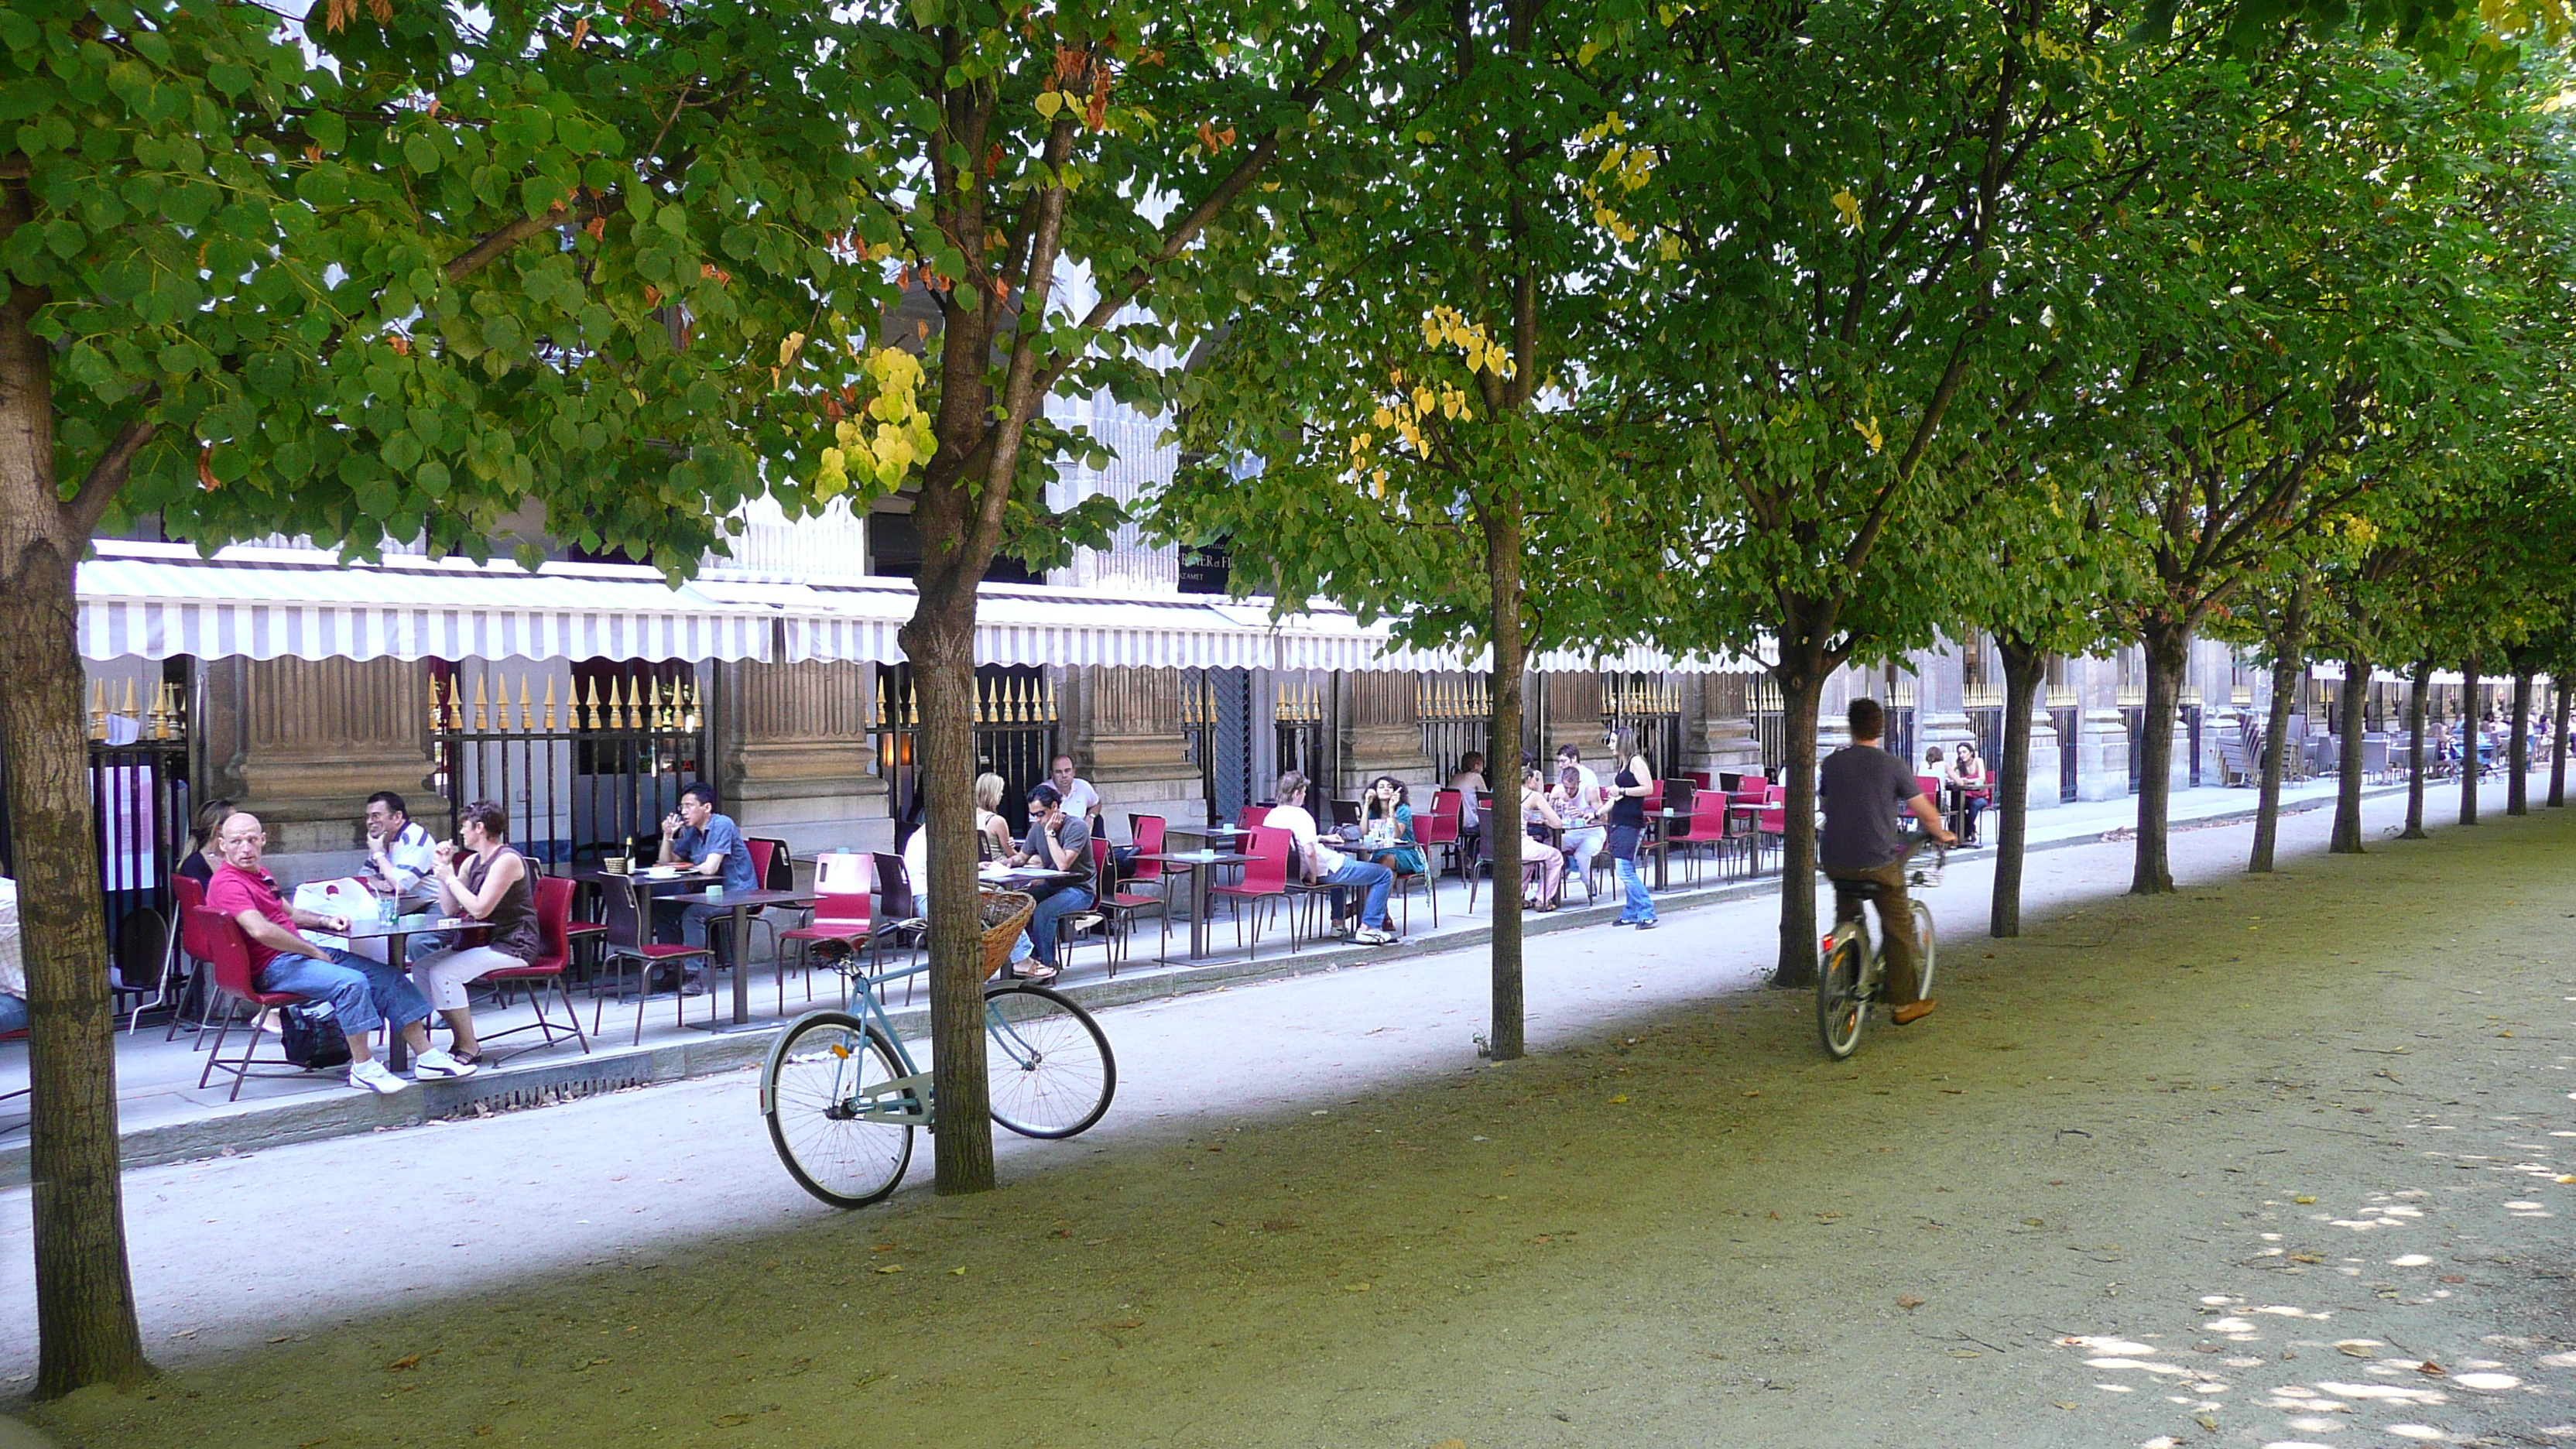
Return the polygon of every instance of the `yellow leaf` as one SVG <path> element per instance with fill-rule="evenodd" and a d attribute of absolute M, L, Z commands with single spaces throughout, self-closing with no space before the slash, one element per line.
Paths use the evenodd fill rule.
<path fill-rule="evenodd" d="M 1862 212 L 1857 197 L 1847 188 L 1836 192 L 1831 199 L 1833 204 L 1841 214 L 1846 228 L 1854 232 L 1860 231 L 1863 224 Z"/>
<path fill-rule="evenodd" d="M 1588 68 L 1597 56 L 1607 47 L 1599 42 L 1586 41 L 1578 50 L 1578 67 Z"/>
<path fill-rule="evenodd" d="M 1630 1097 L 1623 1093 L 1614 1095 L 1608 1099 L 1611 1104 L 1616 1105 L 1629 1103 Z"/>
<path fill-rule="evenodd" d="M 2305 1205 L 2312 1205 L 2318 1200 L 2312 1195 L 2298 1195 L 2293 1198 L 2294 1203 Z"/>
<path fill-rule="evenodd" d="M 1035 105 L 1042 117 L 1051 119 L 1057 115 L 1062 108 L 1062 98 L 1058 93 L 1050 91 L 1041 93 L 1036 99 Z"/>

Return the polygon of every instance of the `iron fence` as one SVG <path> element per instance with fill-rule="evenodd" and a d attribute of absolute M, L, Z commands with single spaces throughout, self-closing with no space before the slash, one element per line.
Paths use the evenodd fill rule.
<path fill-rule="evenodd" d="M 1301 771 L 1313 785 L 1310 802 L 1332 798 L 1334 792 L 1332 707 L 1326 689 L 1310 681 L 1289 678 L 1281 680 L 1273 712 L 1279 774 Z"/>
<path fill-rule="evenodd" d="M 1054 756 L 1060 753 L 1060 722 L 1054 682 L 1044 667 L 985 665 L 976 670 L 975 772 L 998 774 L 1005 783 L 1000 811 L 1016 837 L 1027 829 L 1026 798 L 1030 790 L 1047 779 Z M 921 725 L 914 678 L 909 664 L 879 665 L 875 734 L 880 776 L 887 781 L 896 819 L 908 828 L 922 819 L 914 748 Z"/>
<path fill-rule="evenodd" d="M 165 678 L 155 691 L 150 709 L 141 711 L 133 681 L 127 680 L 122 710 L 111 710 L 105 683 L 93 684 L 88 765 L 95 845 L 98 852 L 108 950 L 119 984 L 131 991 L 148 991 L 155 985 L 175 905 L 169 879 L 191 848 L 192 770 L 188 689 L 182 681 Z"/>
<path fill-rule="evenodd" d="M 1492 702 L 1489 676 L 1474 674 L 1426 674 L 1417 679 L 1417 711 L 1421 722 L 1424 755 L 1433 761 L 1443 783 L 1455 776 L 1466 753 L 1490 754 Z M 1486 779 L 1496 778 L 1489 760 Z"/>
<path fill-rule="evenodd" d="M 701 779 L 710 753 L 703 700 L 691 666 L 638 661 L 585 661 L 559 706 L 551 677 L 541 702 L 523 673 L 514 701 L 508 677 L 488 673 L 475 679 L 470 702 L 453 665 L 434 668 L 430 686 L 431 787 L 448 805 L 451 819 L 472 801 L 493 800 L 508 812 L 515 846 L 540 866 L 571 866 L 647 848 L 687 785 Z"/>
<path fill-rule="evenodd" d="M 1774 779 L 1780 779 L 1786 764 L 1786 736 L 1784 698 L 1776 678 L 1768 673 L 1758 673 L 1747 677 L 1747 697 L 1753 733 L 1760 748 L 1764 771 Z"/>
<path fill-rule="evenodd" d="M 2048 712 L 2058 738 L 2060 803 L 2072 803 L 2078 798 L 2079 786 L 2081 709 L 2071 700 L 2073 696 L 2051 689 Z"/>
<path fill-rule="evenodd" d="M 1633 730 L 1639 749 L 1654 767 L 1658 779 L 1671 779 L 1682 764 L 1682 715 L 1679 689 L 1662 674 L 1605 674 L 1602 679 L 1602 719 L 1606 730 Z M 1625 761 L 1618 761 L 1612 769 L 1624 767 Z"/>

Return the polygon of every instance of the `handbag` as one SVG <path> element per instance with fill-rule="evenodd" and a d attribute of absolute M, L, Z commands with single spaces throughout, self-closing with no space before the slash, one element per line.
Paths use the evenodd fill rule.
<path fill-rule="evenodd" d="M 294 1003 L 279 1009 L 279 1023 L 284 1055 L 290 1063 L 307 1070 L 322 1070 L 345 1065 L 352 1060 L 345 1033 L 341 1030 L 334 1011 L 327 1002 Z"/>

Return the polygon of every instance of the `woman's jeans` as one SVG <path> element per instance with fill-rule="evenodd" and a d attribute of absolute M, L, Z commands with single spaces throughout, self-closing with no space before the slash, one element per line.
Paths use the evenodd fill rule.
<path fill-rule="evenodd" d="M 1637 853 L 1643 832 L 1634 826 L 1615 826 L 1610 829 L 1608 847 L 1614 859 L 1616 876 L 1624 893 L 1623 909 L 1618 921 L 1622 924 L 1656 921 L 1657 917 L 1651 896 L 1638 868 Z"/>

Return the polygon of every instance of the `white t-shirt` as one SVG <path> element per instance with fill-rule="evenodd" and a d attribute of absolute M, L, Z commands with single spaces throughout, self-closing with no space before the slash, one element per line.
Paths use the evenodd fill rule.
<path fill-rule="evenodd" d="M 1098 808 L 1099 797 L 1093 786 L 1087 781 L 1077 777 L 1061 794 L 1066 812 L 1077 817 L 1086 816 Z"/>
<path fill-rule="evenodd" d="M 1595 798 L 1599 797 L 1601 787 L 1598 775 L 1589 767 L 1578 762 L 1573 765 L 1577 772 L 1580 785 Z M 1552 785 L 1556 783 L 1556 775 L 1561 773 L 1566 763 L 1560 758 L 1555 769 L 1550 775 L 1548 783 Z"/>
<path fill-rule="evenodd" d="M 1314 848 L 1318 871 L 1324 875 L 1331 875 L 1346 863 L 1342 854 L 1318 841 L 1318 828 L 1312 815 L 1301 806 L 1279 806 L 1271 809 L 1263 823 L 1267 827 L 1290 831 L 1299 849 Z"/>

